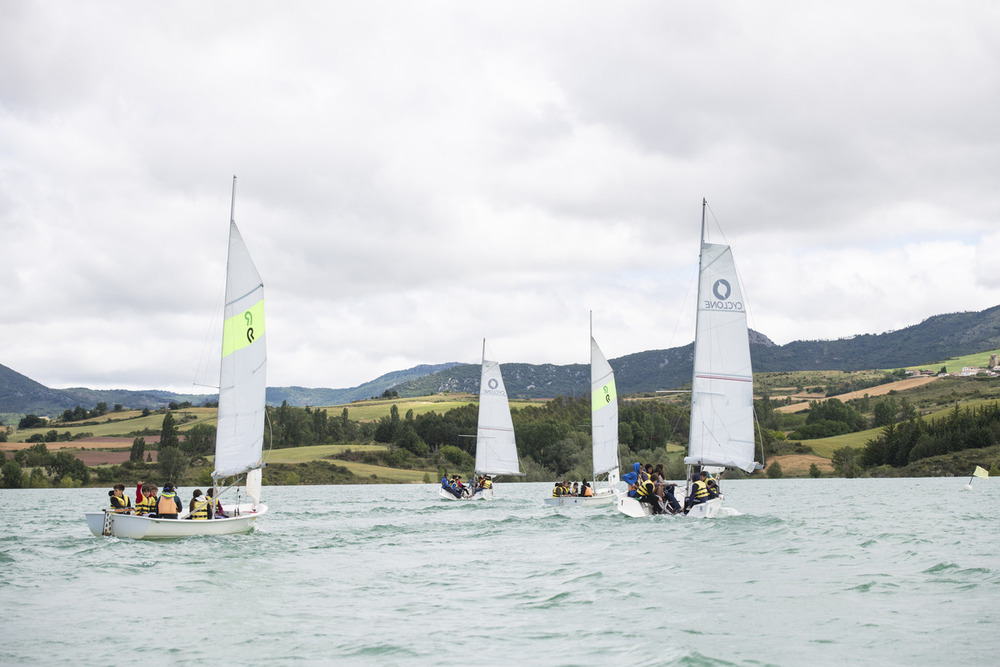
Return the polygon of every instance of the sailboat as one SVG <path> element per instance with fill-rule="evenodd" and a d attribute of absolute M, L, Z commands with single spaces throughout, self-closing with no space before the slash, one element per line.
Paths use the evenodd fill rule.
<path fill-rule="evenodd" d="M 591 420 L 593 471 L 595 482 L 594 495 L 589 497 L 575 496 L 563 496 L 546 498 L 545 503 L 551 505 L 600 505 L 612 503 L 616 500 L 616 487 L 619 480 L 618 441 L 618 407 L 614 373 L 594 338 L 591 324 L 590 346 L 591 350 L 591 393 Z M 595 481 L 601 476 L 607 474 L 606 484 L 598 486 Z"/>
<path fill-rule="evenodd" d="M 494 498 L 494 479 L 502 475 L 521 475 L 507 393 L 504 385 L 499 362 L 486 359 L 486 342 L 484 338 L 481 373 L 479 407 L 476 442 L 475 476 L 486 479 L 486 485 L 473 484 L 466 495 L 458 497 L 443 487 L 439 488 L 439 496 L 447 500 L 490 500 Z"/>
<path fill-rule="evenodd" d="M 146 539 L 246 533 L 253 528 L 255 520 L 267 512 L 267 506 L 261 503 L 262 448 L 265 416 L 266 358 L 263 284 L 235 222 L 235 197 L 236 179 L 234 175 L 229 238 L 221 362 L 219 400 L 213 481 L 214 497 L 218 498 L 231 489 L 237 489 L 236 505 L 225 504 L 228 517 L 205 520 L 188 520 L 186 509 L 175 519 L 115 513 L 111 510 L 85 513 L 88 526 L 94 535 Z M 229 478 L 236 480 L 220 490 L 220 484 Z M 243 494 L 249 502 L 239 502 Z M 241 492 L 238 482 L 245 479 Z"/>
<path fill-rule="evenodd" d="M 762 467 L 755 459 L 753 403 L 753 382 L 746 311 L 730 246 L 705 242 L 705 210 L 708 202 L 703 199 L 701 242 L 688 454 L 685 458 L 687 486 L 690 494 L 692 472 L 702 470 L 713 474 L 728 469 L 740 469 L 750 473 Z M 687 516 L 709 518 L 719 515 L 723 500 L 722 495 L 691 507 Z M 644 516 L 653 513 L 650 506 L 622 494 L 618 500 L 618 510 L 630 516 Z"/>

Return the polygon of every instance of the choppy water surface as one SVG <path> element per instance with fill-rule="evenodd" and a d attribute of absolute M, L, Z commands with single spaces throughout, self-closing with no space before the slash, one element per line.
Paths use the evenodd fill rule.
<path fill-rule="evenodd" d="M 1000 648 L 1000 556 L 997 552 L 1000 481 L 975 479 L 973 493 L 959 492 L 968 479 L 840 480 L 734 480 L 725 484 L 727 503 L 744 514 L 707 521 L 669 517 L 631 520 L 609 508 L 555 508 L 541 504 L 551 487 L 546 484 L 500 484 L 494 502 L 456 503 L 438 500 L 435 486 L 264 487 L 270 510 L 250 535 L 149 542 L 92 537 L 81 514 L 106 502 L 105 490 L 0 490 L 0 663 L 157 664 L 219 661 L 223 664 L 441 664 L 459 662 L 506 664 L 575 665 L 601 663 L 689 665 L 906 664 L 970 661 L 977 665 Z"/>

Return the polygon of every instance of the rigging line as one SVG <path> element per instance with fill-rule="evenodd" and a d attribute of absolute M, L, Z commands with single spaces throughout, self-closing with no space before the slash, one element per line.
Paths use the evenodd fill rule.
<path fill-rule="evenodd" d="M 743 298 L 745 311 L 751 328 L 757 331 L 756 326 L 753 320 L 753 316 L 743 278 L 735 261 L 733 262 L 740 288 Z M 725 245 L 731 246 L 710 204 L 706 202 L 706 206 L 717 229 Z"/>
<path fill-rule="evenodd" d="M 699 275 L 699 270 L 697 265 L 694 270 L 690 275 L 689 280 L 684 297 L 681 303 L 684 304 L 688 303 L 695 280 Z M 679 328 L 681 318 L 680 314 L 681 310 L 679 308 L 675 320 L 675 325 L 668 342 L 668 349 L 671 347 L 677 347 L 676 343 L 677 337 L 677 332 Z"/>

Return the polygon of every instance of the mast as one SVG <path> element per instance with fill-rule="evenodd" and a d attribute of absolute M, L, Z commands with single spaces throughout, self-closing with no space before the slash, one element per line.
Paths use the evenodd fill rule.
<path fill-rule="evenodd" d="M 235 208 L 235 202 L 236 182 L 237 178 L 235 174 L 233 177 L 232 195 L 231 206 L 231 223 L 235 223 L 235 214 L 234 216 Z"/>
<path fill-rule="evenodd" d="M 698 287 L 696 298 L 696 317 L 696 328 L 694 345 L 696 350 L 698 344 L 698 336 L 700 315 L 701 281 L 701 277 L 703 269 L 706 217 L 707 199 L 703 198 L 702 206 L 701 227 L 699 250 Z M 689 442 L 694 433 L 695 425 L 692 420 L 689 425 Z M 692 387 L 694 387 L 694 383 L 697 370 L 694 366 L 692 369 Z M 694 399 L 694 393 L 692 393 L 692 402 Z"/>

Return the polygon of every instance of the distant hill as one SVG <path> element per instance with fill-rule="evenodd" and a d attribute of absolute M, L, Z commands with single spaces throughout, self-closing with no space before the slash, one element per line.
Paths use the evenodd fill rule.
<path fill-rule="evenodd" d="M 827 370 L 851 371 L 873 369 L 891 369 L 938 362 L 951 357 L 962 356 L 1000 347 L 1000 305 L 982 311 L 957 313 L 930 317 L 919 324 L 883 334 L 867 334 L 829 341 L 798 341 L 779 346 L 753 348 L 754 371 Z"/>
<path fill-rule="evenodd" d="M 413 381 L 440 372 L 445 372 L 461 364 L 453 362 L 434 365 L 421 365 L 405 370 L 392 372 L 353 388 L 338 389 L 293 387 L 268 387 L 266 393 L 266 400 L 269 405 L 279 405 L 285 401 L 294 406 L 310 406 L 337 405 L 378 396 L 384 392 L 401 384 Z"/>
<path fill-rule="evenodd" d="M 82 388 L 51 389 L 5 366 L 0 365 L 0 413 L 15 414 L 35 414 L 52 418 L 79 405 L 90 410 L 100 402 L 106 402 L 110 408 L 119 403 L 126 408 L 138 409 L 147 408 L 154 409 L 165 407 L 172 402 L 180 403 L 187 401 L 195 405 L 217 400 L 217 394 L 182 394 L 158 390 L 98 390 Z M 270 387 L 265 391 L 268 405 L 279 405 L 284 401 L 296 406 L 341 404 L 376 396 L 401 383 L 458 366 L 457 361 L 434 365 L 420 365 L 410 369 L 391 372 L 356 387 L 341 389 L 290 387 Z"/>
<path fill-rule="evenodd" d="M 835 340 L 797 341 L 779 347 L 761 333 L 750 331 L 750 344 L 753 367 L 756 372 L 782 372 L 806 370 L 831 370 L 852 371 L 872 369 L 893 369 L 933 363 L 953 357 L 1000 348 L 1000 305 L 983 311 L 956 313 L 931 317 L 914 326 L 881 334 L 868 334 Z M 693 363 L 693 343 L 681 347 L 641 352 L 609 360 L 614 371 L 619 392 L 623 394 L 675 389 L 690 383 Z M 580 395 L 588 390 L 588 368 L 582 364 L 562 366 L 501 363 L 507 392 L 514 398 L 541 398 L 562 395 Z M 444 390 L 478 392 L 479 366 L 464 365 L 394 387 L 401 396 L 415 396 Z"/>
<path fill-rule="evenodd" d="M 797 341 L 779 347 L 758 331 L 750 334 L 752 360 L 756 372 L 889 369 L 930 364 L 954 357 L 1000 348 L 1000 305 L 985 310 L 934 316 L 914 326 L 881 334 L 867 334 L 835 340 Z M 267 404 L 279 405 L 284 401 L 296 406 L 339 405 L 380 395 L 387 390 L 395 390 L 402 396 L 417 396 L 448 391 L 478 393 L 479 365 L 451 363 L 424 365 L 387 374 L 357 387 L 343 389 L 276 387 L 267 388 Z M 0 413 L 33 413 L 51 417 L 77 405 L 90 408 L 100 401 L 132 408 L 167 406 L 170 401 L 200 403 L 215 396 L 174 394 L 170 392 L 48 388 L 0 364 Z M 610 360 L 620 393 L 627 394 L 679 388 L 691 381 L 693 343 L 681 347 L 641 352 Z M 513 398 L 544 398 L 581 395 L 588 391 L 589 368 L 584 364 L 569 365 L 502 363 L 505 385 Z"/>

